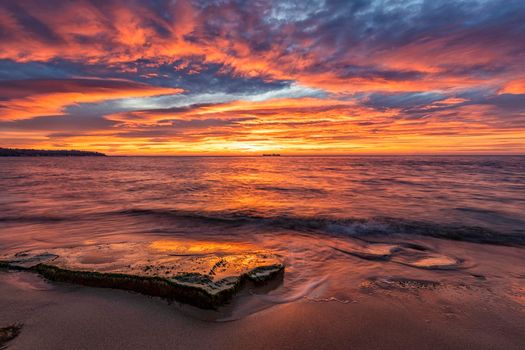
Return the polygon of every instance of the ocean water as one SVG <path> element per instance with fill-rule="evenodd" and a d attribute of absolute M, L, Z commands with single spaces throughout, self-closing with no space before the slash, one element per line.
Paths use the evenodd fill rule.
<path fill-rule="evenodd" d="M 458 244 L 520 247 L 525 244 L 525 157 L 468 156 L 462 157 L 397 156 L 393 157 L 90 157 L 68 158 L 0 158 L 0 253 L 34 249 L 109 242 L 127 242 L 166 239 L 188 239 L 196 241 L 228 241 L 257 243 L 286 257 L 287 269 L 284 285 L 261 298 L 275 302 L 287 302 L 313 294 L 322 299 L 338 300 L 342 290 L 319 289 L 335 271 L 348 270 L 371 276 L 371 265 L 366 261 L 349 260 L 343 253 L 360 249 L 370 252 L 369 242 L 405 244 L 412 242 L 425 245 L 432 254 L 452 255 L 464 263 L 481 259 L 465 250 L 455 251 Z M 408 256 L 403 258 L 402 264 L 382 265 L 380 272 L 390 267 L 390 275 L 406 275 Z M 379 272 L 373 265 L 374 277 Z"/>
<path fill-rule="evenodd" d="M 0 226 L 3 239 L 12 230 L 23 230 L 28 237 L 49 235 L 49 239 L 91 238 L 97 234 L 145 233 L 141 230 L 179 234 L 181 228 L 187 235 L 198 234 L 205 226 L 207 234 L 223 234 L 224 227 L 234 227 L 232 234 L 242 234 L 244 225 L 249 234 L 271 232 L 280 228 L 324 234 L 357 235 L 400 233 L 430 235 L 461 240 L 497 243 L 525 243 L 525 157 L 491 157 L 470 156 L 458 157 L 211 157 L 0 158 Z"/>

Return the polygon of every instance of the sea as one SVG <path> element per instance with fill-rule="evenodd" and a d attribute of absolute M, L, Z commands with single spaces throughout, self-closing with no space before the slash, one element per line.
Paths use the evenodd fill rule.
<path fill-rule="evenodd" d="M 349 298 L 338 291 L 311 293 L 327 280 L 330 271 L 341 270 L 341 263 L 330 265 L 330 261 L 342 261 L 355 269 L 366 269 L 368 261 L 341 255 L 345 244 L 362 247 L 364 242 L 416 242 L 427 245 L 432 254 L 450 254 L 449 247 L 471 247 L 453 253 L 460 261 L 476 260 L 467 251 L 483 246 L 520 247 L 525 245 L 525 156 L 386 156 L 280 157 L 0 157 L 0 253 L 97 243 L 147 241 L 162 239 L 240 242 L 254 243 L 283 255 L 288 263 L 285 284 L 274 291 L 274 302 L 285 302 L 313 295 L 322 298 Z M 398 276 L 411 266 L 397 264 L 395 272 Z"/>

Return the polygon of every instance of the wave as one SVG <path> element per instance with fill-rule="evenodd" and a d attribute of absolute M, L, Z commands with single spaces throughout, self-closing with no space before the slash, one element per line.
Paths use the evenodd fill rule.
<path fill-rule="evenodd" d="M 292 216 L 272 216 L 268 217 L 240 211 L 226 212 L 201 212 L 174 210 L 152 209 L 129 209 L 118 212 L 119 214 L 137 216 L 152 216 L 197 221 L 203 223 L 212 223 L 229 224 L 237 226 L 242 225 L 256 225 L 260 227 L 284 229 L 305 232 L 338 235 L 364 236 L 402 234 L 427 236 L 445 239 L 481 243 L 504 245 L 514 245 L 525 246 L 525 231 L 515 230 L 511 232 L 503 232 L 477 226 L 440 224 L 434 222 L 410 220 L 400 218 L 384 217 L 376 217 L 367 219 L 359 218 L 304 217 Z"/>
<path fill-rule="evenodd" d="M 283 215 L 279 216 L 264 216 L 253 212 L 243 211 L 206 212 L 198 211 L 158 209 L 136 208 L 127 209 L 107 212 L 68 216 L 67 217 L 39 215 L 31 216 L 0 216 L 0 222 L 10 222 L 14 223 L 35 222 L 47 223 L 77 220 L 95 220 L 104 217 L 111 217 L 120 216 L 148 218 L 152 220 L 173 220 L 205 225 L 226 225 L 234 227 L 245 226 L 254 226 L 262 231 L 282 229 L 308 233 L 335 235 L 346 235 L 363 238 L 375 235 L 392 235 L 396 234 L 428 236 L 444 239 L 490 244 L 505 245 L 525 246 L 525 230 L 514 230 L 510 232 L 497 231 L 477 226 L 455 225 L 388 217 L 360 218 L 306 217 Z"/>

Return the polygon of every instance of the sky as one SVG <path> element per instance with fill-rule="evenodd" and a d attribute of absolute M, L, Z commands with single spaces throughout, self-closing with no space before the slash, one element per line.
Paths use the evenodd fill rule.
<path fill-rule="evenodd" d="M 525 154 L 525 0 L 309 0 L 243 1 L 215 0 L 1 0 L 0 5 L 0 147 L 92 150 L 114 155 L 248 155 L 272 152 L 287 154 Z"/>

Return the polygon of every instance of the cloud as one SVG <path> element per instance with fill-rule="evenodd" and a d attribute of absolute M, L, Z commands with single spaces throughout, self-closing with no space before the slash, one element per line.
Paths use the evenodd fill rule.
<path fill-rule="evenodd" d="M 273 78 L 315 83 L 327 76 L 332 77 L 332 90 L 337 81 L 338 92 L 344 85 L 343 79 L 374 78 L 381 83 L 421 78 L 426 74 L 433 80 L 439 79 L 444 87 L 454 82 L 456 67 L 504 65 L 513 68 L 509 64 L 523 57 L 524 46 L 512 38 L 525 32 L 523 24 L 525 6 L 522 1 L 509 0 L 503 8 L 498 1 L 368 1 L 255 2 L 246 3 L 230 1 L 211 2 L 179 1 L 173 3 L 111 0 L 103 4 L 82 0 L 73 4 L 54 0 L 44 6 L 39 1 L 23 1 L 15 6 L 7 4 L 0 6 L 5 34 L 3 58 L 24 62 L 64 59 L 121 64 L 121 69 L 132 69 L 128 64 L 145 59 L 156 66 L 177 60 L 183 67 L 185 60 L 201 56 L 206 64 L 218 64 L 226 70 L 230 67 L 238 74 L 246 76 L 269 76 Z M 198 74 L 200 67 L 192 64 L 190 71 Z M 379 89 L 376 83 L 369 88 Z"/>
<path fill-rule="evenodd" d="M 511 80 L 505 83 L 500 92 L 504 94 L 525 94 L 525 76 L 524 78 Z"/>
<path fill-rule="evenodd" d="M 158 87 L 136 82 L 120 80 L 82 79 L 43 79 L 41 80 L 26 80 L 0 81 L 0 120 L 10 120 L 23 119 L 41 115 L 50 115 L 62 112 L 65 106 L 75 104 L 133 97 L 162 95 L 163 94 L 175 94 L 180 93 L 182 89 Z"/>
<path fill-rule="evenodd" d="M 187 0 L 169 1 L 109 0 L 48 1 L 23 0 L 0 2 L 0 134 L 3 140 L 28 140 L 27 146 L 67 144 L 121 153 L 161 152 L 257 152 L 262 149 L 287 149 L 291 152 L 351 152 L 356 150 L 386 152 L 447 149 L 463 151 L 508 150 L 516 153 L 523 145 L 525 42 L 515 39 L 525 37 L 525 2 L 518 0 L 507 0 L 504 7 L 498 0 L 395 0 L 219 1 Z"/>
<path fill-rule="evenodd" d="M 115 122 L 106 119 L 100 116 L 70 115 L 57 115 L 53 116 L 41 116 L 29 119 L 9 121 L 0 121 L 0 128 L 5 131 L 22 130 L 54 132 L 59 131 L 80 132 L 94 130 L 106 130 L 115 126 Z"/>

